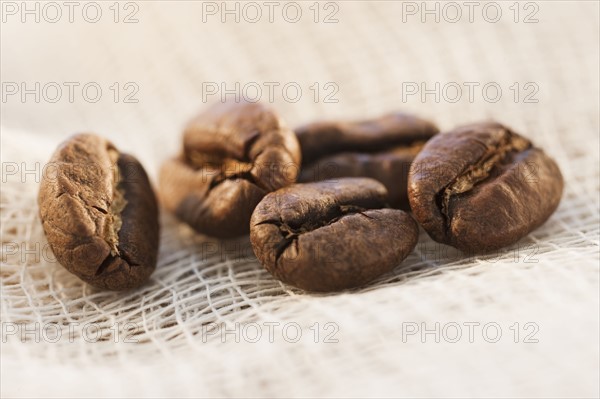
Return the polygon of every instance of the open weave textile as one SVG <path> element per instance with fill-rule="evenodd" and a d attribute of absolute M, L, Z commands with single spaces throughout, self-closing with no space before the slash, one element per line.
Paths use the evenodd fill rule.
<path fill-rule="evenodd" d="M 3 397 L 246 396 L 599 397 L 599 6 L 597 1 L 482 2 L 471 11 L 462 1 L 449 8 L 444 3 L 385 1 L 303 2 L 276 4 L 269 22 L 268 6 L 258 1 L 261 19 L 243 3 L 227 2 L 227 7 L 240 16 L 222 14 L 223 3 L 150 1 L 119 3 L 117 16 L 112 2 L 96 2 L 103 14 L 96 24 L 82 18 L 83 1 L 74 11 L 72 23 L 64 5 L 59 22 L 51 9 L 37 21 L 3 5 L 1 36 L 2 123 L 1 262 L 1 390 Z M 565 179 L 565 192 L 556 213 L 541 227 L 516 244 L 489 256 L 465 257 L 452 248 L 436 244 L 422 230 L 415 251 L 393 271 L 365 287 L 340 294 L 310 294 L 278 282 L 255 259 L 247 237 L 223 243 L 196 233 L 163 210 L 158 267 L 146 286 L 127 292 L 102 292 L 83 283 L 55 262 L 41 228 L 36 199 L 42 169 L 57 145 L 74 132 L 93 131 L 108 137 L 122 150 L 138 156 L 155 185 L 161 163 L 180 149 L 182 126 L 197 112 L 225 95 L 245 94 L 271 104 L 292 127 L 318 119 L 360 119 L 402 109 L 436 122 L 443 131 L 474 121 L 496 119 L 533 140 L 558 162 Z M 62 87 L 62 97 L 57 99 L 56 85 Z"/>

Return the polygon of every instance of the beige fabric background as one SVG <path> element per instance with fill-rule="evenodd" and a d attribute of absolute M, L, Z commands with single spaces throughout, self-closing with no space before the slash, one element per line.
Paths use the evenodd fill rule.
<path fill-rule="evenodd" d="M 469 23 L 465 4 L 458 2 L 464 15 L 458 23 L 404 13 L 407 5 L 397 1 L 356 1 L 319 4 L 320 22 L 314 23 L 313 2 L 298 2 L 303 12 L 300 22 L 287 22 L 277 7 L 273 22 L 221 21 L 218 15 L 202 21 L 203 3 L 191 1 L 136 2 L 138 24 L 114 23 L 111 2 L 99 2 L 104 14 L 98 23 L 87 23 L 76 8 L 74 22 L 25 21 L 8 14 L 1 28 L 1 71 L 4 96 L 11 83 L 59 82 L 98 83 L 104 92 L 97 103 L 88 103 L 77 89 L 72 103 L 65 91 L 61 100 L 51 104 L 52 91 L 38 103 L 31 97 L 8 96 L 2 100 L 1 289 L 2 350 L 1 355 L 2 396 L 356 396 L 599 397 L 599 250 L 599 7 L 596 1 L 544 1 L 519 4 L 519 22 L 514 22 L 513 2 L 497 2 L 503 17 L 493 24 L 482 17 L 482 2 Z M 76 131 L 94 131 L 111 138 L 119 148 L 137 155 L 155 182 L 160 163 L 179 149 L 181 126 L 204 105 L 202 94 L 207 82 L 235 85 L 294 82 L 302 88 L 302 97 L 293 104 L 276 91 L 273 104 L 291 126 L 320 118 L 362 118 L 400 109 L 435 120 L 443 130 L 468 122 L 494 117 L 529 136 L 557 160 L 567 183 L 561 206 L 548 222 L 519 243 L 492 257 L 463 258 L 456 252 L 432 242 L 423 231 L 416 251 L 390 274 L 359 290 L 333 295 L 310 295 L 273 280 L 254 259 L 247 238 L 224 244 L 195 234 L 168 215 L 163 213 L 159 265 L 148 285 L 127 293 L 99 292 L 80 282 L 51 259 L 38 217 L 36 199 L 40 170 L 58 143 Z M 460 100 L 452 103 L 453 91 L 436 101 L 435 97 L 403 96 L 403 89 L 424 83 L 430 88 L 454 82 L 465 89 Z M 259 343 L 248 342 L 255 332 L 246 330 L 239 343 L 231 335 L 205 334 L 212 322 L 236 331 L 236 323 L 258 323 L 263 336 Z M 491 81 L 503 89 L 501 98 L 494 103 L 483 98 L 481 87 Z M 126 82 L 136 83 L 138 103 L 123 103 Z M 502 334 L 495 344 L 485 341 L 497 336 L 492 328 L 484 337 L 482 325 L 496 322 Z M 524 103 L 528 82 L 537 85 L 536 103 Z M 336 103 L 325 103 L 322 96 L 332 91 L 327 81 L 337 85 Z M 62 339 L 54 343 L 42 335 L 43 327 L 50 336 L 59 325 Z M 123 90 L 116 104 L 109 87 L 116 81 Z M 422 335 L 422 328 L 434 329 L 439 322 L 442 336 Z M 470 343 L 465 323 L 480 323 Z M 324 24 L 321 20 L 337 8 L 337 23 Z M 479 83 L 470 102 L 465 82 Z M 99 326 L 104 333 L 102 341 L 89 342 Z M 295 329 L 281 329 L 300 325 L 302 338 L 294 344 Z M 267 323 L 279 323 L 271 343 Z M 318 102 L 310 88 L 316 82 L 322 93 Z M 461 327 L 462 339 L 453 344 L 456 323 Z M 120 3 L 121 17 L 136 9 Z M 511 86 L 516 82 L 521 90 L 516 102 Z M 522 23 L 532 11 L 538 23 Z M 421 330 L 415 335 L 402 334 L 416 325 Z M 140 343 L 123 343 L 125 333 Z M 331 331 L 336 342 L 323 342 Z M 536 342 L 523 342 L 531 332 Z M 520 333 L 515 344 L 514 322 Z"/>

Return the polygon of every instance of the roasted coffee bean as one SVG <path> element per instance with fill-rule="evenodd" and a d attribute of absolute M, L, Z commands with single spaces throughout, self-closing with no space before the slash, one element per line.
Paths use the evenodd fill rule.
<path fill-rule="evenodd" d="M 121 153 L 109 141 L 92 134 L 78 134 L 63 143 L 52 156 L 41 183 L 38 199 L 42 224 L 50 246 L 58 261 L 68 270 L 86 282 L 96 287 L 113 290 L 127 289 L 139 286 L 146 281 L 156 267 L 159 235 L 158 210 L 156 199 L 143 167 L 133 156 Z"/>
<path fill-rule="evenodd" d="M 295 129 L 302 149 L 303 164 L 299 182 L 307 182 L 346 177 L 368 177 L 376 179 L 385 185 L 388 191 L 390 205 L 408 210 L 407 183 L 410 165 L 427 140 L 439 131 L 435 125 L 422 119 L 407 114 L 395 113 L 375 119 L 356 122 L 317 122 Z"/>
<path fill-rule="evenodd" d="M 530 141 L 498 123 L 489 122 L 464 126 L 448 133 L 438 135 L 428 142 L 412 164 L 409 182 L 409 197 L 414 216 L 434 240 L 454 246 L 467 253 L 486 253 L 514 243 L 545 222 L 558 206 L 563 191 L 563 179 L 557 164 L 541 150 L 533 146 Z"/>
<path fill-rule="evenodd" d="M 255 254 L 269 272 L 281 281 L 309 291 L 335 291 L 360 286 L 391 270 L 407 257 L 417 243 L 418 227 L 415 221 L 404 211 L 386 208 L 387 192 L 382 184 L 372 179 L 364 178 L 343 178 L 336 180 L 293 185 L 269 194 L 260 202 L 252 215 L 250 237 Z"/>
<path fill-rule="evenodd" d="M 297 139 L 293 133 L 273 111 L 258 103 L 241 102 L 218 104 L 191 121 L 184 133 L 184 150 L 182 155 L 166 162 L 160 171 L 160 194 L 164 206 L 199 232 L 221 238 L 230 238 L 247 233 L 252 212 L 257 204 L 267 193 L 296 182 L 300 162 L 300 151 Z"/>

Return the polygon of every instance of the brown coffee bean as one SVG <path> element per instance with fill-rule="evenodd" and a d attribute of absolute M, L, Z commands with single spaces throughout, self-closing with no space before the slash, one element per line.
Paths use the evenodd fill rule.
<path fill-rule="evenodd" d="M 294 185 L 266 195 L 252 214 L 250 237 L 255 254 L 269 272 L 281 281 L 309 291 L 335 291 L 360 286 L 393 269 L 415 248 L 418 236 L 418 225 L 408 214 L 400 210 L 386 208 L 387 192 L 382 183 L 366 178 L 343 178 L 338 180 Z"/>
<path fill-rule="evenodd" d="M 563 191 L 563 179 L 557 164 L 541 150 L 533 146 L 530 141 L 498 123 L 489 122 L 465 126 L 435 137 L 427 143 L 412 165 L 409 181 L 409 197 L 414 216 L 434 240 L 454 246 L 467 253 L 482 253 L 494 250 L 514 243 L 545 222 L 558 206 Z"/>
<path fill-rule="evenodd" d="M 385 185 L 389 194 L 389 201 L 392 206 L 408 209 L 407 182 L 410 165 L 427 140 L 438 132 L 437 126 L 427 121 L 407 114 L 394 113 L 376 119 L 354 122 L 317 122 L 295 129 L 302 149 L 303 164 L 299 182 L 307 182 L 346 177 L 368 177 L 376 179 Z"/>
<path fill-rule="evenodd" d="M 184 150 L 182 155 L 166 162 L 161 169 L 160 178 L 161 200 L 167 208 L 199 232 L 221 238 L 231 238 L 247 233 L 252 211 L 265 194 L 295 182 L 300 164 L 300 149 L 295 135 L 272 110 L 258 103 L 241 102 L 218 104 L 196 118 L 189 124 L 184 133 Z"/>
<path fill-rule="evenodd" d="M 119 290 L 137 287 L 146 281 L 156 267 L 159 235 L 158 210 L 156 199 L 143 167 L 133 156 L 121 153 L 108 140 L 92 134 L 78 134 L 63 143 L 52 156 L 41 183 L 38 199 L 42 224 L 50 246 L 58 261 L 68 270 L 86 282 L 99 288 Z"/>

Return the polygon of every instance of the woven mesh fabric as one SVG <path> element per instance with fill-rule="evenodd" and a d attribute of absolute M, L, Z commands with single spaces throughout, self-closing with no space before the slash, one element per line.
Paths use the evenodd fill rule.
<path fill-rule="evenodd" d="M 2 99 L 1 286 L 2 355 L 2 396 L 14 396 L 357 396 L 597 397 L 599 393 L 599 7 L 597 2 L 519 2 L 517 23 L 513 2 L 495 2 L 503 14 L 495 24 L 482 17 L 483 2 L 468 21 L 468 7 L 459 2 L 463 18 L 454 23 L 455 12 L 431 1 L 426 7 L 440 9 L 441 19 L 422 14 L 424 3 L 354 1 L 318 4 L 319 21 L 315 23 L 314 2 L 297 2 L 303 15 L 296 24 L 283 19 L 282 2 L 268 22 L 266 6 L 261 2 L 262 20 L 253 24 L 251 9 L 238 22 L 205 12 L 206 2 L 154 2 L 120 3 L 120 21 L 134 10 L 138 23 L 115 23 L 111 3 L 99 3 L 103 13 L 100 22 L 88 23 L 77 8 L 72 22 L 25 21 L 7 13 L 1 27 L 1 81 L 18 84 L 58 82 L 65 90 L 59 102 L 49 90 L 37 103 L 33 96 L 12 95 Z M 54 261 L 41 227 L 36 200 L 40 173 L 57 144 L 74 132 L 94 131 L 111 139 L 121 150 L 137 155 L 155 183 L 161 162 L 179 150 L 183 123 L 208 103 L 219 101 L 218 95 L 203 97 L 211 87 L 263 87 L 262 100 L 269 102 L 266 82 L 275 82 L 273 105 L 290 126 L 325 118 L 359 119 L 401 109 L 431 119 L 443 129 L 492 117 L 525 134 L 557 160 L 567 183 L 561 205 L 547 223 L 513 246 L 486 257 L 468 257 L 432 241 L 422 230 L 416 250 L 396 269 L 364 288 L 332 295 L 309 294 L 275 281 L 254 258 L 247 236 L 227 243 L 200 236 L 163 211 L 158 268 L 147 285 L 129 292 L 101 292 L 81 282 Z M 102 96 L 95 104 L 83 98 L 80 88 L 91 81 L 102 87 Z M 303 90 L 296 103 L 280 89 L 288 83 Z M 64 81 L 79 83 L 70 102 Z M 134 87 L 136 103 L 123 102 Z M 113 85 L 117 81 L 120 97 L 115 103 Z M 462 96 L 456 102 L 455 85 L 462 87 Z M 423 86 L 434 93 L 421 98 Z M 473 99 L 466 85 L 474 83 Z M 338 22 L 322 23 L 329 15 Z"/>

